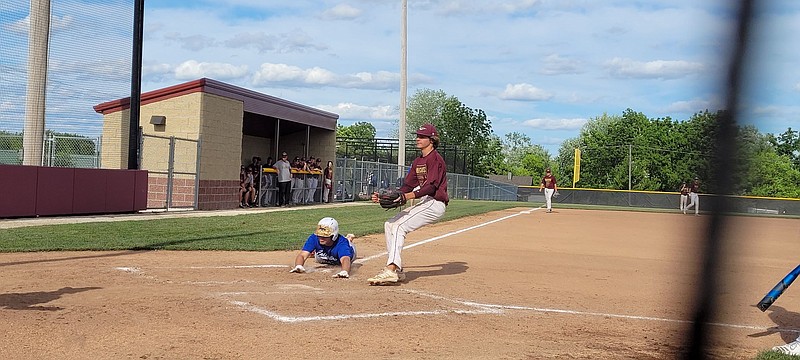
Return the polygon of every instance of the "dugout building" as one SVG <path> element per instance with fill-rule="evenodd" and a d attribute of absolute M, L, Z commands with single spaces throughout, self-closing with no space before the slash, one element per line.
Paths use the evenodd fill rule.
<path fill-rule="evenodd" d="M 171 201 L 174 207 L 187 206 L 202 210 L 231 209 L 238 207 L 239 165 L 248 164 L 253 156 L 260 156 L 265 162 L 269 156 L 276 160 L 283 151 L 291 156 L 318 156 L 325 162 L 335 159 L 337 114 L 332 113 L 207 78 L 192 81 L 142 94 L 139 124 L 141 135 L 140 169 L 148 170 L 148 207 L 162 207 L 167 193 L 172 194 Z M 127 169 L 130 97 L 97 104 L 93 109 L 104 117 L 100 167 L 110 169 Z"/>

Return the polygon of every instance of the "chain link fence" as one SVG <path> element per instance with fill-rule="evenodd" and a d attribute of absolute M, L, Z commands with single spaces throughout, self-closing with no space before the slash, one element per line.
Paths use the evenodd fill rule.
<path fill-rule="evenodd" d="M 179 138 L 174 136 L 166 137 L 151 135 L 142 135 L 141 140 L 140 168 L 149 172 L 148 190 L 148 202 L 147 207 L 151 209 L 197 208 L 199 192 L 199 156 L 201 145 L 199 140 Z"/>
<path fill-rule="evenodd" d="M 52 167 L 95 168 L 100 168 L 100 155 L 101 137 L 66 136 L 51 134 L 47 134 L 43 141 L 43 152 L 42 165 Z M 0 164 L 13 165 L 21 165 L 23 161 L 23 134 L 2 134 L 0 138 Z"/>
<path fill-rule="evenodd" d="M 378 191 L 398 188 L 402 183 L 402 179 L 410 168 L 400 166 L 396 164 L 366 161 L 346 158 L 337 158 L 334 174 L 334 201 L 346 201 L 365 200 L 369 198 L 371 193 Z M 451 199 L 493 200 L 500 201 L 518 201 L 517 185 L 502 183 L 471 175 L 448 173 L 448 193 Z"/>

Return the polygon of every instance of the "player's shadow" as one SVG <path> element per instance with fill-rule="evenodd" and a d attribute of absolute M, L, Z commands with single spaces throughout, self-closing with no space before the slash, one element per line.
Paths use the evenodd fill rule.
<path fill-rule="evenodd" d="M 767 330 L 762 332 L 748 335 L 750 337 L 760 337 L 779 333 L 782 339 L 786 344 L 795 341 L 798 337 L 798 326 L 800 326 L 800 313 L 789 311 L 780 306 L 772 305 L 767 311 L 769 317 L 777 326 L 768 328 Z"/>
<path fill-rule="evenodd" d="M 453 275 L 467 272 L 468 266 L 466 262 L 457 261 L 459 262 L 449 262 L 442 264 L 437 264 L 417 266 L 409 266 L 404 268 L 406 276 L 406 281 L 412 281 L 420 277 Z"/>
<path fill-rule="evenodd" d="M 65 287 L 55 291 L 44 291 L 24 293 L 16 293 L 0 294 L 0 309 L 21 310 L 58 311 L 63 309 L 61 307 L 53 306 L 40 306 L 37 304 L 44 304 L 58 299 L 67 294 L 72 294 L 90 290 L 100 289 L 100 287 L 87 287 L 79 288 Z"/>

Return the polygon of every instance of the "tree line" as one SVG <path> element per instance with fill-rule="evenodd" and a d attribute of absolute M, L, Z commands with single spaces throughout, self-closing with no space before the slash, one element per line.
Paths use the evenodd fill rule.
<path fill-rule="evenodd" d="M 474 162 L 475 175 L 484 176 L 491 174 L 541 177 L 547 167 L 552 169 L 563 187 L 572 186 L 575 149 L 581 149 L 580 178 L 575 187 L 607 189 L 626 189 L 654 191 L 676 191 L 682 182 L 699 178 L 703 184 L 703 192 L 716 193 L 717 183 L 713 178 L 716 148 L 715 137 L 719 130 L 719 121 L 724 112 L 703 111 L 681 121 L 668 118 L 649 118 L 644 114 L 627 108 L 621 115 L 603 114 L 587 121 L 577 137 L 563 141 L 557 154 L 552 155 L 540 145 L 532 143 L 529 137 L 519 132 L 510 132 L 501 138 L 493 132 L 490 121 L 483 110 L 469 108 L 456 97 L 439 90 L 421 89 L 409 98 L 406 114 L 406 139 L 413 139 L 415 130 L 424 123 L 432 122 L 441 134 L 442 144 L 456 144 L 469 151 Z M 728 170 L 737 181 L 734 195 L 800 198 L 800 133 L 790 128 L 778 135 L 760 133 L 755 127 L 747 125 L 736 128 L 737 166 Z M 370 139 L 375 138 L 376 130 L 370 123 L 360 122 L 350 126 L 339 126 L 337 136 Z M 392 136 L 397 137 L 397 130 Z"/>

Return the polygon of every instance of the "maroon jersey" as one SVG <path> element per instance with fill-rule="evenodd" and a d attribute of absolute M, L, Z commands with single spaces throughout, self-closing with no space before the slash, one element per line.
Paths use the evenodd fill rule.
<path fill-rule="evenodd" d="M 545 176 L 544 176 L 541 182 L 542 186 L 549 189 L 555 189 L 556 183 L 556 178 L 552 175 L 547 175 Z"/>
<path fill-rule="evenodd" d="M 690 187 L 689 191 L 693 193 L 699 193 L 700 191 L 700 185 L 699 181 L 694 181 L 690 186 Z"/>
<path fill-rule="evenodd" d="M 411 168 L 404 180 L 402 185 L 399 190 L 403 192 L 409 192 L 418 185 L 420 188 L 414 192 L 416 199 L 426 195 L 433 196 L 436 200 L 444 202 L 446 206 L 449 201 L 447 190 L 447 181 L 446 166 L 444 161 L 440 154 L 434 149 L 426 156 L 417 157 L 411 164 Z"/>

